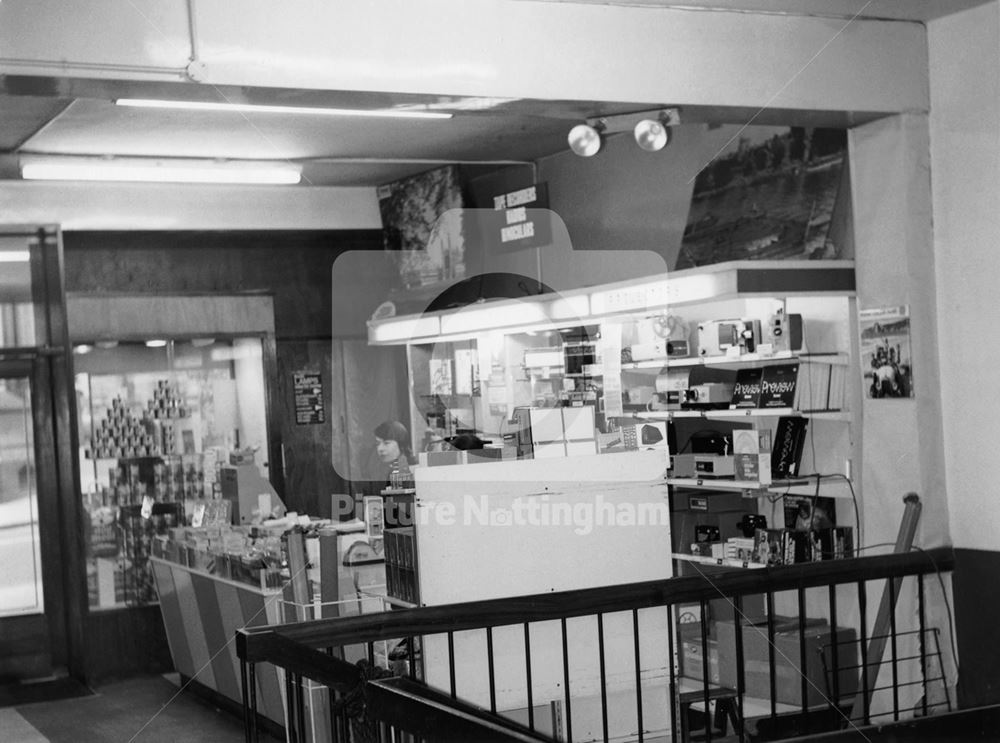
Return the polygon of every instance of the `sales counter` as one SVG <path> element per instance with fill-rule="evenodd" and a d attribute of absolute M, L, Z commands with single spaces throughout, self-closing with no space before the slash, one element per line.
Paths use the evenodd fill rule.
<path fill-rule="evenodd" d="M 398 560 L 411 570 L 416 581 L 411 594 L 420 605 L 438 605 L 616 585 L 668 578 L 673 574 L 666 474 L 668 459 L 665 446 L 646 450 L 534 459 L 488 460 L 456 465 L 422 466 L 414 468 L 413 523 L 398 540 L 386 529 L 386 565 L 391 575 Z M 600 735 L 600 681 L 603 675 L 610 704 L 634 693 L 637 674 L 633 664 L 634 620 L 642 626 L 661 620 L 656 610 L 641 610 L 635 618 L 630 613 L 605 615 L 601 631 L 592 617 L 571 621 L 565 641 L 557 623 L 536 625 L 531 632 L 531 696 L 524 685 L 524 627 L 495 627 L 491 639 L 497 661 L 492 678 L 482 670 L 486 640 L 482 632 L 463 632 L 452 638 L 453 649 L 446 635 L 427 635 L 422 645 L 425 681 L 435 688 L 450 689 L 449 657 L 455 657 L 454 679 L 465 701 L 488 708 L 493 697 L 500 712 L 525 720 L 530 699 L 536 721 L 557 717 L 566 692 L 562 654 L 564 640 L 576 659 L 569 682 L 574 696 L 572 727 L 574 736 Z M 644 693 L 669 675 L 670 657 L 666 637 L 643 632 L 641 677 Z M 601 669 L 593 649 L 600 631 L 605 649 L 606 668 Z M 668 723 L 665 710 L 647 720 L 655 729 L 666 730 Z M 625 731 L 633 721 L 624 719 L 611 721 Z"/>
<path fill-rule="evenodd" d="M 240 552 L 222 550 L 224 542 L 231 547 L 250 530 L 243 528 L 216 529 L 212 539 L 206 539 L 206 529 L 178 528 L 168 537 L 156 541 L 150 561 L 170 650 L 176 671 L 198 691 L 206 690 L 218 703 L 235 709 L 242 706 L 240 665 L 234 642 L 237 629 L 309 619 L 384 610 L 384 562 L 368 546 L 363 530 L 341 531 L 329 525 L 313 530 L 296 542 L 304 552 L 301 564 L 306 566 L 304 580 L 293 581 L 287 565 L 297 563 L 286 554 L 275 563 L 244 547 Z M 284 673 L 267 662 L 256 666 L 258 711 L 274 728 L 285 727 Z M 310 741 L 328 740 L 329 717 L 326 688 L 317 685 L 306 690 L 306 712 Z M 362 648 L 347 649 L 346 659 L 353 661 L 362 656 Z M 305 598 L 292 587 L 305 586 Z"/>

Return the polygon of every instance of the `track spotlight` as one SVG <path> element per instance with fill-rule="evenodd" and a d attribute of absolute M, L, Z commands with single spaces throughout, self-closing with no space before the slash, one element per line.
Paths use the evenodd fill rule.
<path fill-rule="evenodd" d="M 579 124 L 571 129 L 568 139 L 570 147 L 575 154 L 585 157 L 589 157 L 599 152 L 604 137 L 615 134 L 631 131 L 638 146 L 646 151 L 654 152 L 663 149 L 671 140 L 671 128 L 680 124 L 680 113 L 678 108 L 666 108 L 623 114 L 608 115 L 598 118 L 588 119 L 586 124 Z"/>
<path fill-rule="evenodd" d="M 651 152 L 659 151 L 665 147 L 670 141 L 670 133 L 668 127 L 659 120 L 645 119 L 636 124 L 634 131 L 634 137 L 636 142 L 641 149 Z"/>
<path fill-rule="evenodd" d="M 595 155 L 600 149 L 602 144 L 601 133 L 604 127 L 599 123 L 594 125 L 586 124 L 579 124 L 571 129 L 568 136 L 568 142 L 570 147 L 574 153 L 582 157 L 589 157 Z"/>

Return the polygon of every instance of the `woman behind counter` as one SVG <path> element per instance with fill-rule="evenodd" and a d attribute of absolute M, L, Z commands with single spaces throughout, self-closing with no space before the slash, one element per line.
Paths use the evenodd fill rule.
<path fill-rule="evenodd" d="M 386 468 L 384 472 L 384 479 L 391 487 L 390 477 L 393 472 L 405 473 L 408 478 L 410 466 L 415 462 L 409 443 L 409 432 L 406 426 L 398 421 L 384 421 L 374 429 L 374 433 L 376 441 L 376 453 L 380 461 Z"/>

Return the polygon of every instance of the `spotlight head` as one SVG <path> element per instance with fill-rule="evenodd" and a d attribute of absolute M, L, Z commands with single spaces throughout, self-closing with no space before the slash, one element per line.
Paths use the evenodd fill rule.
<path fill-rule="evenodd" d="M 636 142 L 641 149 L 652 152 L 658 151 L 664 148 L 670 142 L 670 130 L 662 120 L 645 119 L 636 124 L 634 131 L 634 137 Z"/>
<path fill-rule="evenodd" d="M 568 143 L 573 152 L 579 156 L 584 157 L 589 157 L 595 155 L 600 149 L 602 144 L 601 139 L 600 128 L 586 124 L 580 124 L 573 127 L 570 131 L 568 137 Z"/>

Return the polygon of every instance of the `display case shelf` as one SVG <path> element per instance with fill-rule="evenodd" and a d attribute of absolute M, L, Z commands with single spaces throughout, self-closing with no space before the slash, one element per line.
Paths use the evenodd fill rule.
<path fill-rule="evenodd" d="M 763 563 L 750 561 L 742 561 L 737 559 L 717 558 L 695 555 L 684 553 L 673 553 L 672 558 L 678 560 L 700 564 L 722 567 L 752 569 L 759 569 L 769 567 Z"/>
<path fill-rule="evenodd" d="M 732 409 L 722 409 L 692 410 L 632 411 L 631 416 L 642 420 L 665 421 L 680 418 L 698 418 L 716 420 L 741 420 L 747 418 L 785 417 L 806 417 L 824 420 L 850 422 L 851 414 L 847 411 L 802 411 L 791 408 L 754 408 Z"/>
<path fill-rule="evenodd" d="M 679 487 L 697 489 L 726 490 L 782 491 L 791 488 L 805 486 L 815 483 L 815 478 L 806 478 L 791 480 L 782 480 L 764 484 L 758 481 L 726 479 L 722 478 L 677 478 L 667 477 L 667 484 Z"/>
<path fill-rule="evenodd" d="M 758 364 L 779 363 L 799 361 L 820 361 L 832 364 L 847 365 L 849 361 L 847 354 L 836 352 L 821 352 L 803 353 L 784 351 L 771 354 L 746 353 L 736 356 L 720 356 L 672 358 L 668 357 L 621 363 L 622 371 L 643 371 L 658 372 L 666 368 L 684 368 L 698 366 L 742 366 Z"/>

